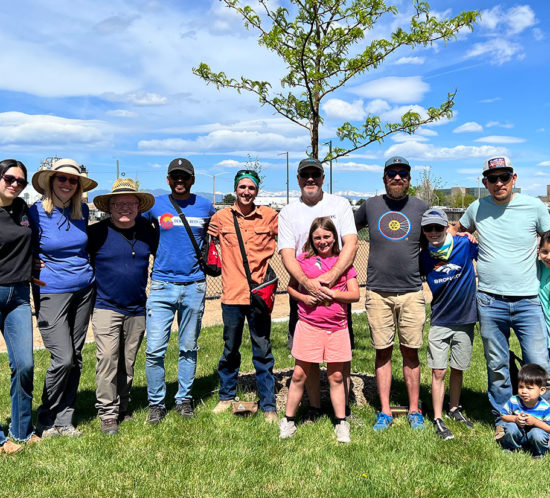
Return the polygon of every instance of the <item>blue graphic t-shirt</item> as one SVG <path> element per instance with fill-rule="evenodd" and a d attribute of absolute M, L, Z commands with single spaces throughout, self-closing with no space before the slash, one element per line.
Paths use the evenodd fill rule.
<path fill-rule="evenodd" d="M 369 242 L 370 240 L 367 274 L 367 289 L 376 291 L 395 292 L 410 292 L 422 290 L 419 264 L 420 242 L 421 228 L 420 224 L 422 215 L 429 207 L 425 202 L 415 197 L 407 196 L 403 199 L 397 200 L 390 199 L 386 194 L 367 199 L 360 207 L 355 214 L 355 222 L 358 227 L 369 227 Z"/>
<path fill-rule="evenodd" d="M 155 205 L 142 216 L 151 220 L 159 227 L 159 243 L 153 268 L 152 279 L 170 282 L 191 282 L 204 279 L 205 276 L 199 265 L 196 253 L 190 240 L 187 232 L 180 218 L 169 199 L 169 195 L 164 195 L 156 198 Z M 200 247 L 202 247 L 203 241 L 210 218 L 215 212 L 212 203 L 205 198 L 191 194 L 190 199 L 176 201 L 184 214 Z"/>
<path fill-rule="evenodd" d="M 472 260 L 478 257 L 478 248 L 477 244 L 470 242 L 466 236 L 454 236 L 452 253 L 447 261 L 432 258 L 427 249 L 422 250 L 420 258 L 422 271 L 426 276 L 427 282 L 433 294 L 433 299 L 431 305 L 432 312 L 431 323 L 435 325 L 455 325 L 475 323 L 477 321 L 475 272 Z"/>

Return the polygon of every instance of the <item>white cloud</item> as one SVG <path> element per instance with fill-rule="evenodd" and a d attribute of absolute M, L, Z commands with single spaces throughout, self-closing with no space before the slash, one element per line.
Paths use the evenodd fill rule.
<path fill-rule="evenodd" d="M 481 100 L 478 102 L 483 103 L 493 103 L 497 102 L 501 100 L 501 97 L 493 97 L 495 98 L 490 98 Z"/>
<path fill-rule="evenodd" d="M 538 163 L 537 166 L 547 167 L 550 166 L 550 161 L 546 160 L 548 161 L 543 161 Z"/>
<path fill-rule="evenodd" d="M 545 177 L 549 176 L 549 174 L 545 172 L 538 171 L 534 173 L 534 176 L 541 177 Z"/>
<path fill-rule="evenodd" d="M 244 151 L 246 152 L 255 151 L 292 150 L 305 150 L 309 143 L 309 136 L 305 135 L 291 138 L 275 133 L 264 133 L 243 131 L 219 130 L 199 137 L 194 140 L 179 138 L 144 140 L 138 141 L 138 147 L 141 151 L 165 155 L 180 151 L 197 152 Z"/>
<path fill-rule="evenodd" d="M 390 110 L 391 108 L 390 104 L 386 101 L 382 99 L 374 99 L 369 102 L 365 107 L 365 112 L 372 114 L 378 114 Z"/>
<path fill-rule="evenodd" d="M 0 113 L 0 145 L 21 146 L 31 146 L 38 145 L 51 148 L 75 144 L 86 145 L 105 144 L 112 139 L 107 123 L 97 120 L 87 120 L 69 119 L 57 116 L 41 115 L 31 115 L 17 112 Z"/>
<path fill-rule="evenodd" d="M 386 156 L 399 155 L 409 157 L 428 162 L 435 161 L 448 161 L 473 158 L 485 158 L 495 154 L 507 154 L 507 149 L 501 147 L 487 146 L 472 146 L 460 145 L 453 147 L 437 147 L 431 144 L 416 142 L 408 142 L 410 143 L 397 144 L 390 147 L 385 154 Z"/>
<path fill-rule="evenodd" d="M 353 161 L 347 162 L 341 162 L 339 161 L 335 163 L 333 161 L 333 168 L 342 171 L 359 171 L 374 172 L 378 173 L 379 172 L 383 172 L 383 166 L 379 165 L 358 163 Z"/>
<path fill-rule="evenodd" d="M 542 30 L 538 28 L 534 28 L 533 31 L 533 35 L 536 41 L 541 41 L 545 39 L 545 35 L 543 31 Z"/>
<path fill-rule="evenodd" d="M 488 41 L 474 44 L 471 49 L 467 52 L 466 57 L 477 57 L 482 56 L 493 65 L 501 65 L 511 60 L 515 55 L 518 59 L 522 59 L 524 55 L 522 46 L 503 38 L 494 38 Z"/>
<path fill-rule="evenodd" d="M 453 130 L 453 133 L 461 133 L 478 132 L 482 132 L 483 128 L 479 123 L 475 122 L 466 122 Z"/>
<path fill-rule="evenodd" d="M 380 118 L 385 121 L 392 122 L 400 122 L 402 115 L 410 111 L 418 113 L 424 120 L 428 115 L 426 110 L 424 107 L 417 105 L 410 105 L 408 106 L 401 106 L 393 108 L 387 111 L 380 114 Z"/>
<path fill-rule="evenodd" d="M 457 170 L 457 172 L 461 174 L 466 174 L 470 175 L 473 174 L 477 174 L 481 172 L 481 169 L 477 168 L 462 168 Z"/>
<path fill-rule="evenodd" d="M 390 137 L 394 142 L 401 143 L 418 141 L 425 142 L 429 139 L 425 137 L 417 134 L 410 135 L 403 133 L 397 133 L 390 135 Z"/>
<path fill-rule="evenodd" d="M 423 81 L 420 76 L 413 76 L 411 77 L 386 77 L 371 81 L 362 85 L 350 88 L 350 92 L 366 98 L 375 99 L 384 99 L 394 103 L 408 103 L 421 101 L 426 93 L 430 90 L 430 85 Z"/>
<path fill-rule="evenodd" d="M 359 100 L 349 103 L 339 99 L 328 99 L 322 106 L 323 111 L 325 112 L 328 119 L 340 119 L 348 121 L 358 121 L 365 118 L 365 112 L 363 108 L 363 101 Z"/>
<path fill-rule="evenodd" d="M 108 116 L 126 118 L 134 118 L 139 116 L 136 112 L 120 109 L 115 109 L 117 110 L 111 110 L 106 113 Z"/>
<path fill-rule="evenodd" d="M 410 56 L 412 57 L 402 57 L 395 61 L 394 64 L 397 65 L 410 64 L 419 65 L 424 64 L 426 58 L 422 57 Z"/>
<path fill-rule="evenodd" d="M 488 128 L 497 126 L 503 128 L 510 129 L 514 127 L 514 125 L 510 123 L 502 123 L 498 121 L 491 121 L 484 125 Z"/>
<path fill-rule="evenodd" d="M 512 7 L 507 10 L 503 10 L 499 4 L 491 9 L 482 11 L 480 26 L 485 28 L 490 31 L 494 31 L 503 26 L 508 35 L 516 35 L 531 27 L 535 26 L 538 22 L 532 9 L 529 5 L 523 5 Z"/>
<path fill-rule="evenodd" d="M 487 143 L 492 144 L 509 144 L 522 143 L 526 141 L 526 139 L 520 137 L 506 136 L 501 136 L 496 135 L 490 136 L 481 137 L 475 140 L 475 142 Z"/>
<path fill-rule="evenodd" d="M 219 162 L 214 165 L 220 167 L 225 168 L 239 168 L 241 167 L 243 163 L 235 160 L 223 160 Z"/>
<path fill-rule="evenodd" d="M 438 136 L 438 133 L 434 130 L 428 128 L 420 127 L 416 132 L 416 134 L 429 137 Z"/>
<path fill-rule="evenodd" d="M 130 92 L 122 94 L 109 93 L 103 95 L 101 96 L 110 101 L 127 102 L 139 106 L 156 106 L 168 104 L 168 98 L 153 92 Z"/>

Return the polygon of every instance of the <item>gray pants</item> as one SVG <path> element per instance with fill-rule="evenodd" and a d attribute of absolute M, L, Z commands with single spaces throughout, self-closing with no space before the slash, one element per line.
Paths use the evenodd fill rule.
<path fill-rule="evenodd" d="M 82 350 L 85 340 L 93 304 L 94 286 L 92 285 L 73 293 L 41 293 L 37 310 L 38 324 L 44 344 L 51 356 L 51 363 L 46 373 L 42 398 L 42 404 L 38 410 L 38 422 L 44 426 L 66 426 L 71 425 L 76 403 L 76 399 L 82 367 Z"/>
<path fill-rule="evenodd" d="M 92 321 L 95 340 L 97 345 L 97 354 L 96 377 L 97 386 L 96 393 L 98 415 L 100 419 L 116 419 L 121 414 L 127 413 L 130 400 L 130 392 L 133 380 L 136 357 L 145 332 L 145 315 L 139 316 L 128 316 L 115 311 L 95 308 Z"/>

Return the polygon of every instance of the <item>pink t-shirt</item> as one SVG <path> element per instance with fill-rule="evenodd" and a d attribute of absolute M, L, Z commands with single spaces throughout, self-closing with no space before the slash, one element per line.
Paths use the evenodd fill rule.
<path fill-rule="evenodd" d="M 298 302 L 298 319 L 325 330 L 335 331 L 347 328 L 347 304 L 334 301 L 331 303 L 320 304 L 312 307 L 308 306 L 301 302 Z M 327 272 L 334 266 L 339 257 L 335 256 L 325 258 L 315 256 L 308 258 L 306 257 L 307 253 L 302 253 L 296 258 L 305 275 L 309 278 L 315 278 Z M 343 291 L 347 289 L 346 281 L 357 276 L 356 270 L 351 266 L 340 278 L 333 287 L 333 289 Z M 302 293 L 308 293 L 303 287 L 299 286 L 298 290 Z"/>

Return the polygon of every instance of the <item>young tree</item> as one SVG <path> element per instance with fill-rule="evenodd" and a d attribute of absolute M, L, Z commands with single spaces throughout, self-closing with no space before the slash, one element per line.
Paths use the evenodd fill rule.
<path fill-rule="evenodd" d="M 233 205 L 236 199 L 235 195 L 230 193 L 228 193 L 223 197 L 222 204 L 231 205 Z"/>
<path fill-rule="evenodd" d="M 248 158 L 244 165 L 246 169 L 255 171 L 257 173 L 260 180 L 260 189 L 263 184 L 265 179 L 265 175 L 263 173 L 263 168 L 258 158 L 252 159 L 251 153 L 247 153 Z"/>
<path fill-rule="evenodd" d="M 429 206 L 440 205 L 444 204 L 445 197 L 440 190 L 442 188 L 443 184 L 441 177 L 436 177 L 432 175 L 431 168 L 427 168 L 421 171 L 418 185 L 409 188 L 409 195 L 412 195 L 425 201 Z"/>
<path fill-rule="evenodd" d="M 374 70 L 391 54 L 401 47 L 427 46 L 438 40 L 446 42 L 454 38 L 459 31 L 465 28 L 472 29 L 479 15 L 477 11 L 467 11 L 448 19 L 438 19 L 431 14 L 429 3 L 419 0 L 412 1 L 415 9 L 408 31 L 398 27 L 388 39 L 376 39 L 364 43 L 365 34 L 386 14 L 395 16 L 398 12 L 396 6 L 387 6 L 383 0 L 286 0 L 290 8 L 280 6 L 272 10 L 268 6 L 269 0 L 256 0 L 263 12 L 260 16 L 252 7 L 237 0 L 220 0 L 241 15 L 247 29 L 254 28 L 259 34 L 258 43 L 275 53 L 285 61 L 289 72 L 280 79 L 282 92 L 272 92 L 272 83 L 242 77 L 234 79 L 221 72 L 213 72 L 205 62 L 192 70 L 208 84 L 213 84 L 218 88 L 227 87 L 256 94 L 261 105 L 269 105 L 279 114 L 309 131 L 311 142 L 311 157 L 319 158 L 319 127 L 323 122 L 321 102 L 355 77 L 369 70 Z M 425 116 L 410 110 L 397 122 L 383 124 L 379 116 L 370 114 L 359 128 L 346 121 L 337 130 L 337 135 L 344 147 L 335 147 L 325 160 L 338 158 L 376 142 L 381 143 L 388 135 L 398 132 L 413 134 L 420 126 L 452 115 L 456 90 L 438 107 L 429 107 Z"/>

